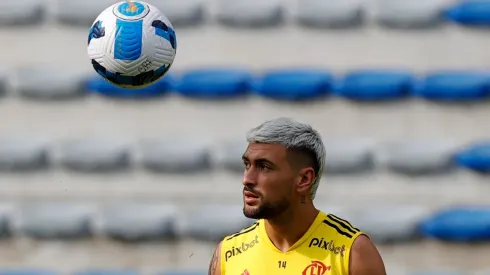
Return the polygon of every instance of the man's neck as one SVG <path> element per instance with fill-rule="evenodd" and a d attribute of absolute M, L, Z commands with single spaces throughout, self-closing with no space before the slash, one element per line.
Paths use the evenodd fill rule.
<path fill-rule="evenodd" d="M 280 250 L 284 252 L 288 250 L 292 246 L 306 233 L 316 218 L 319 212 L 312 204 L 307 204 L 295 209 L 291 209 L 282 214 L 281 216 L 274 219 L 269 219 L 265 221 L 265 228 L 268 236 L 272 243 Z"/>

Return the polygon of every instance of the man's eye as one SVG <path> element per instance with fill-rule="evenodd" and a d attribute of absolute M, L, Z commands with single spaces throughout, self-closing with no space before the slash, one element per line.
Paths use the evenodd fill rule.
<path fill-rule="evenodd" d="M 270 169 L 269 168 L 267 165 L 260 164 L 262 165 L 259 165 L 259 167 L 260 169 L 265 171 Z"/>

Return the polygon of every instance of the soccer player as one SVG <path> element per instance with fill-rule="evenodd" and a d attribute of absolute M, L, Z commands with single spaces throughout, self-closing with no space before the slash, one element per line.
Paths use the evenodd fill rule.
<path fill-rule="evenodd" d="M 247 228 L 224 238 L 217 247 L 209 265 L 208 275 L 386 275 L 383 261 L 373 242 L 361 231 L 353 226 L 349 222 L 331 214 L 325 213 L 315 208 L 313 201 L 322 175 L 325 162 L 325 149 L 320 136 L 311 126 L 286 118 L 277 118 L 250 130 L 247 134 L 248 147 L 243 155 L 244 169 L 243 188 L 244 216 L 258 220 Z"/>

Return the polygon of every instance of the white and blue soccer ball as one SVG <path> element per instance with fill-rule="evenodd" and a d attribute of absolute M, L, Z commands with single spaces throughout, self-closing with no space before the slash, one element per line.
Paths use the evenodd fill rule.
<path fill-rule="evenodd" d="M 117 86 L 125 88 L 141 88 L 152 84 L 164 76 L 170 68 L 175 58 L 177 45 L 176 35 L 171 23 L 162 12 L 150 4 L 140 1 L 123 1 L 109 7 L 102 12 L 93 23 L 88 36 L 88 55 L 96 72 L 111 83 Z"/>

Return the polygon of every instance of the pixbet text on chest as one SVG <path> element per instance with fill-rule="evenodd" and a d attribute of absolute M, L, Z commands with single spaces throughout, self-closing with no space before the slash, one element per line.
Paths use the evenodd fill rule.
<path fill-rule="evenodd" d="M 313 238 L 310 242 L 308 247 L 316 247 L 321 248 L 325 250 L 330 251 L 337 255 L 338 254 L 340 254 L 343 258 L 344 254 L 345 250 L 346 250 L 345 245 L 339 246 L 335 246 L 334 240 L 326 241 L 322 238 L 321 239 L 315 238 Z"/>
<path fill-rule="evenodd" d="M 254 247 L 255 245 L 259 243 L 259 241 L 258 236 L 255 236 L 255 239 L 254 239 L 250 242 L 249 243 L 243 242 L 241 246 L 236 247 L 234 246 L 230 249 L 225 252 L 225 261 L 228 261 L 230 258 L 240 254 L 246 251 L 250 248 Z"/>

